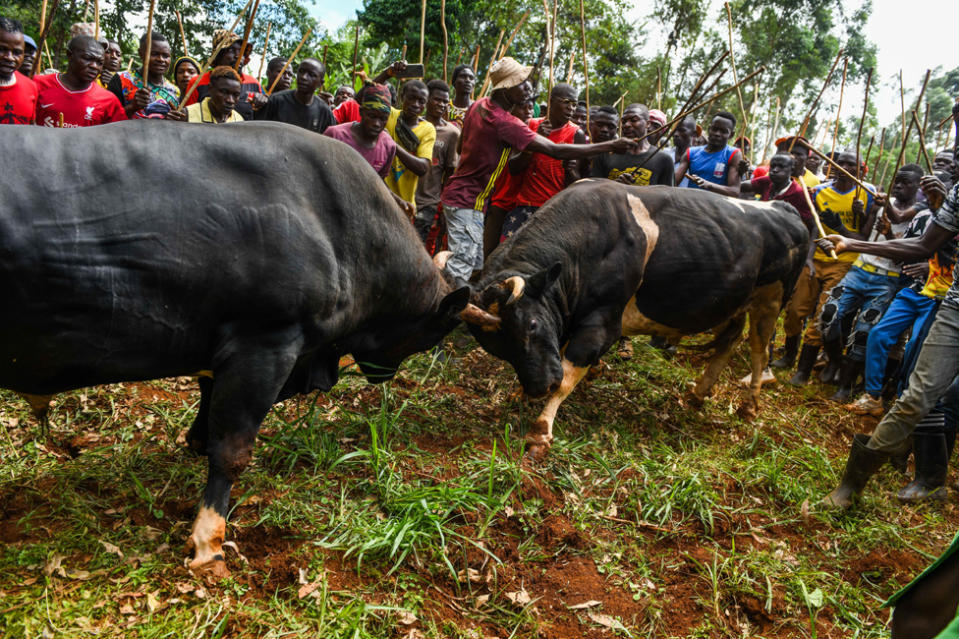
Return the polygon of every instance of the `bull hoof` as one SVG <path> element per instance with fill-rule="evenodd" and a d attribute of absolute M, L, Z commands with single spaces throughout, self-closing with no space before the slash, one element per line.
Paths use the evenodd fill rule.
<path fill-rule="evenodd" d="M 691 391 L 686 394 L 685 402 L 692 408 L 698 410 L 702 408 L 705 401 L 705 397 L 699 397 L 695 392 Z"/>
<path fill-rule="evenodd" d="M 748 403 L 740 406 L 736 414 L 744 421 L 750 422 L 756 419 L 758 412 L 757 408 L 750 403 Z"/>
<path fill-rule="evenodd" d="M 199 456 L 207 456 L 206 442 L 206 438 L 197 435 L 192 428 L 187 433 L 185 437 L 185 442 L 187 449 Z"/>
<path fill-rule="evenodd" d="M 539 462 L 545 460 L 548 454 L 550 447 L 544 444 L 526 442 L 525 458 L 532 462 Z"/>
<path fill-rule="evenodd" d="M 230 577 L 231 573 L 226 564 L 226 562 L 222 555 L 215 555 L 212 560 L 205 560 L 195 559 L 189 563 L 189 568 L 196 576 L 210 578 L 216 580 L 221 580 Z"/>

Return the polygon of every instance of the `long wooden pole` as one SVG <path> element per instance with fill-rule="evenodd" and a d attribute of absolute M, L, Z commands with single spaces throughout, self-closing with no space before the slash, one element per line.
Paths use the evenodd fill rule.
<path fill-rule="evenodd" d="M 908 137 L 914 122 L 910 120 L 904 130 L 900 150 L 894 169 L 893 174 L 887 192 L 891 192 L 895 176 L 902 164 L 905 154 Z M 927 69 L 920 92 L 916 101 L 917 108 L 922 101 L 931 75 L 931 70 Z"/>
<path fill-rule="evenodd" d="M 427 0 L 422 0 L 421 5 L 421 20 L 419 56 L 419 64 L 423 64 L 424 59 L 425 45 L 425 22 L 426 16 Z"/>
<path fill-rule="evenodd" d="M 547 112 L 545 117 L 548 119 L 549 111 L 549 101 L 548 96 L 551 90 L 554 76 L 554 51 L 552 39 L 550 35 L 551 31 L 552 15 L 548 0 L 542 0 L 544 8 L 544 12 L 546 19 L 545 27 L 550 69 L 547 78 Z"/>
<path fill-rule="evenodd" d="M 763 149 L 763 154 L 760 164 L 765 165 L 769 148 L 776 138 L 778 133 L 780 114 L 781 100 L 777 95 L 776 99 L 774 119 L 770 121 L 770 127 L 767 131 L 767 135 Z"/>
<path fill-rule="evenodd" d="M 927 170 L 930 175 L 933 174 L 933 168 L 926 148 L 925 137 L 922 126 L 921 126 L 915 110 L 911 110 L 911 115 L 914 123 L 918 130 L 920 142 L 920 154 L 926 165 Z"/>
<path fill-rule="evenodd" d="M 43 0 L 41 11 L 41 28 L 39 37 L 37 40 L 37 54 L 34 63 L 33 71 L 31 75 L 36 75 L 42 65 L 42 53 L 46 43 L 47 35 L 52 25 L 54 16 L 58 7 L 60 0 L 54 0 L 50 9 L 49 15 L 46 14 L 47 0 Z M 53 66 L 51 61 L 51 67 Z"/>
<path fill-rule="evenodd" d="M 448 33 L 445 21 L 445 12 L 446 0 L 441 0 L 441 26 L 444 40 L 443 53 L 443 78 L 444 82 L 448 82 Z"/>
<path fill-rule="evenodd" d="M 863 166 L 861 159 L 861 139 L 869 102 L 869 94 L 873 68 L 868 69 L 864 95 L 864 103 L 863 110 L 859 125 L 857 132 L 856 143 L 856 155 L 857 167 Z M 854 197 L 857 199 L 859 198 L 859 188 L 857 187 Z M 866 166 L 869 166 L 867 161 Z M 871 151 L 871 142 L 870 149 Z"/>
<path fill-rule="evenodd" d="M 733 73 L 734 82 L 737 83 L 737 94 L 744 125 L 747 117 L 741 90 L 738 86 L 738 76 L 733 53 L 733 42 L 731 9 L 729 3 L 725 2 L 724 4 L 727 16 L 729 43 L 730 61 Z M 742 133 L 745 134 L 745 126 Z"/>
<path fill-rule="evenodd" d="M 809 195 L 808 190 L 803 184 L 799 184 L 803 193 L 806 201 L 814 220 L 817 229 L 821 237 L 825 237 L 826 233 L 816 208 Z M 832 259 L 839 259 L 834 248 L 830 249 L 829 254 Z"/>
<path fill-rule="evenodd" d="M 721 57 L 699 78 L 690 95 L 684 103 L 680 111 L 684 111 L 693 101 L 699 97 L 699 91 L 706 79 L 711 76 L 716 69 L 725 59 L 730 54 L 726 50 Z M 719 77 L 708 87 L 703 92 L 708 93 L 726 71 L 724 69 Z"/>
<path fill-rule="evenodd" d="M 580 0 L 580 16 L 582 45 L 583 65 L 585 80 L 585 96 L 587 119 L 587 132 L 590 128 L 590 98 L 589 75 L 586 41 L 585 12 L 584 5 L 584 0 Z"/>
<path fill-rule="evenodd" d="M 264 44 L 263 52 L 259 66 L 256 78 L 258 83 L 262 77 L 263 66 L 267 56 L 268 49 L 271 30 L 271 22 L 268 22 L 267 27 Z M 325 54 L 324 56 L 324 67 L 325 65 Z"/>
<path fill-rule="evenodd" d="M 149 92 L 149 75 L 152 41 L 152 33 L 153 19 L 155 10 L 156 0 L 151 0 L 148 16 L 147 29 L 147 36 L 145 46 L 145 52 L 143 60 L 142 77 L 145 87 Z"/>
<path fill-rule="evenodd" d="M 355 28 L 355 33 L 352 68 L 351 71 L 353 84 L 355 85 L 356 73 L 357 60 L 358 52 L 358 43 L 360 26 L 358 21 Z"/>
<path fill-rule="evenodd" d="M 841 112 L 844 96 L 844 90 L 847 74 L 848 58 L 844 58 L 843 65 L 843 69 L 839 102 L 837 107 L 835 127 L 832 140 L 831 151 L 835 152 L 838 138 L 838 132 L 841 116 Z"/>
<path fill-rule="evenodd" d="M 95 32 L 94 36 L 96 40 L 100 41 L 100 21 L 99 0 L 94 0 L 94 14 Z"/>
<path fill-rule="evenodd" d="M 289 66 L 296 57 L 302 47 L 314 30 L 310 27 L 303 37 L 274 80 L 266 94 L 267 96 L 271 95 L 275 87 Z"/>
<path fill-rule="evenodd" d="M 930 104 L 927 99 L 926 104 L 925 112 L 921 128 L 920 129 L 920 138 L 924 138 L 928 123 L 930 108 Z M 925 143 L 923 143 L 923 151 L 925 151 Z M 917 155 L 917 163 L 919 162 L 919 158 Z M 917 103 L 917 108 L 919 106 Z M 932 172 L 930 168 L 930 173 Z"/>
<path fill-rule="evenodd" d="M 489 66 L 487 68 L 483 84 L 480 90 L 479 94 L 481 97 L 485 95 L 487 87 L 489 86 L 490 76 L 490 69 L 497 60 L 497 56 L 505 34 L 505 30 L 501 28 L 498 39 L 491 58 Z"/>
<path fill-rule="evenodd" d="M 904 101 L 904 94 L 903 73 L 901 68 L 899 74 L 900 91 L 901 111 L 901 142 L 905 145 L 907 123 L 905 106 Z"/>
<path fill-rule="evenodd" d="M 799 133 L 800 137 L 805 136 L 807 128 L 819 104 L 820 99 L 828 86 L 834 72 L 843 53 L 843 49 L 840 48 L 820 91 L 816 98 L 810 107 L 801 125 Z M 793 137 L 793 144 L 795 143 L 796 137 Z M 792 143 L 789 150 L 792 150 Z"/>
<path fill-rule="evenodd" d="M 234 21 L 228 30 L 228 32 L 233 33 L 236 27 L 244 17 L 246 13 L 250 8 L 253 0 L 248 0 L 246 4 Z"/>
<path fill-rule="evenodd" d="M 500 57 L 504 56 L 507 50 L 510 46 L 516 36 L 528 17 L 530 13 L 529 11 L 526 11 L 520 19 L 516 26 L 510 35 L 503 47 Z"/>
<path fill-rule="evenodd" d="M 868 146 L 867 151 L 863 159 L 862 165 L 865 167 L 866 174 L 869 175 L 869 169 L 868 169 L 872 151 L 875 140 L 875 136 L 871 135 Z"/>
<path fill-rule="evenodd" d="M 877 160 L 874 167 L 873 174 L 878 176 L 879 172 L 879 167 L 881 166 L 884 149 L 885 140 L 886 134 L 886 129 L 887 128 L 883 127 L 881 132 L 878 155 Z"/>
<path fill-rule="evenodd" d="M 807 149 L 821 159 L 828 163 L 832 168 L 846 176 L 861 188 L 874 197 L 877 195 L 877 192 L 864 183 L 858 178 L 847 171 L 826 155 L 811 145 L 806 145 Z"/>
<path fill-rule="evenodd" d="M 182 18 L 180 11 L 176 9 L 175 14 L 177 18 L 179 29 L 181 36 L 183 51 L 184 56 L 189 56 L 188 46 L 183 25 Z"/>
<path fill-rule="evenodd" d="M 260 0 L 255 0 L 253 7 L 247 19 L 244 31 L 240 52 L 234 65 L 234 70 L 240 72 L 246 49 L 259 4 Z"/>

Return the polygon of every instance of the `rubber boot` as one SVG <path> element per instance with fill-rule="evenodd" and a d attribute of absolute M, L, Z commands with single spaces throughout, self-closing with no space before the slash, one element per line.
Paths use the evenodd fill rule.
<path fill-rule="evenodd" d="M 930 433 L 917 431 L 914 435 L 914 442 L 916 474 L 915 479 L 897 493 L 897 498 L 906 502 L 917 502 L 929 500 L 945 500 L 947 496 L 947 490 L 945 484 L 948 467 L 948 447 L 945 434 L 941 432 Z"/>
<path fill-rule="evenodd" d="M 838 380 L 838 389 L 831 397 L 832 401 L 843 402 L 847 401 L 852 393 L 856 380 L 864 369 L 864 362 L 850 360 L 848 357 L 843 360 Z"/>
<path fill-rule="evenodd" d="M 820 374 L 820 381 L 825 384 L 837 384 L 844 359 L 842 353 L 842 343 L 838 340 L 829 340 L 823 342 L 823 349 L 828 357 L 828 361 L 825 367 Z"/>
<path fill-rule="evenodd" d="M 871 436 L 864 434 L 856 434 L 854 438 L 840 485 L 824 498 L 823 504 L 848 510 L 851 506 L 853 497 L 860 494 L 870 478 L 889 458 L 888 454 L 873 450 L 866 447 Z"/>
<path fill-rule="evenodd" d="M 774 368 L 789 369 L 794 365 L 798 351 L 801 335 L 787 336 L 785 339 L 783 356 L 781 358 L 771 362 L 770 366 Z"/>
<path fill-rule="evenodd" d="M 811 375 L 812 369 L 816 362 L 820 348 L 817 346 L 812 346 L 804 344 L 801 351 L 795 375 L 787 382 L 791 385 L 796 386 L 801 386 L 805 385 Z"/>

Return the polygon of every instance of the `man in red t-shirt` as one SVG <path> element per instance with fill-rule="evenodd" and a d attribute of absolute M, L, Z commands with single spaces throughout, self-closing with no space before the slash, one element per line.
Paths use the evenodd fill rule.
<path fill-rule="evenodd" d="M 445 266 L 445 272 L 457 282 L 466 282 L 483 264 L 484 211 L 496 180 L 503 171 L 512 152 L 529 150 L 562 160 L 576 160 L 608 152 L 622 152 L 636 148 L 636 141 L 623 138 L 598 144 L 555 144 L 546 137 L 538 135 L 508 111 L 515 105 L 526 103 L 531 97 L 532 90 L 528 78 L 533 68 L 522 65 L 509 56 L 494 63 L 489 72 L 492 88 L 491 96 L 473 102 L 464 118 L 459 165 L 443 191 L 442 202 L 448 227 L 449 247 L 452 253 Z"/>
<path fill-rule="evenodd" d="M 510 237 L 548 200 L 562 189 L 580 178 L 580 166 L 578 161 L 562 161 L 541 153 L 524 152 L 510 159 L 508 167 L 511 174 L 525 174 L 515 199 L 516 207 L 508 213 L 502 226 L 501 240 Z M 570 121 L 577 106 L 578 92 L 568 84 L 560 83 L 554 86 L 550 92 L 547 118 L 537 118 L 529 120 L 529 128 L 557 144 L 585 144 L 586 138 L 580 127 Z"/>
<path fill-rule="evenodd" d="M 10 18 L 0 17 L 0 124 L 32 124 L 35 116 L 37 89 L 33 82 L 17 70 L 24 58 L 24 37 L 21 23 Z"/>
<path fill-rule="evenodd" d="M 68 65 L 66 72 L 37 76 L 34 80 L 38 90 L 36 124 L 51 127 L 82 127 L 103 124 L 127 119 L 122 106 L 116 96 L 98 85 L 96 81 L 102 68 L 103 48 L 92 36 L 79 35 L 71 39 L 67 47 Z"/>

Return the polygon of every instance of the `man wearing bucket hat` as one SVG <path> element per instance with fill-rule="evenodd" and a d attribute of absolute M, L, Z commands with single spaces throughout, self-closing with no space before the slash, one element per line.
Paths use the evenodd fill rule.
<path fill-rule="evenodd" d="M 223 29 L 219 29 L 214 32 L 213 39 L 214 58 L 210 68 L 212 69 L 221 66 L 235 67 L 238 60 L 252 49 L 252 45 L 248 42 L 246 51 L 241 51 L 242 38 L 236 34 Z M 253 111 L 260 108 L 266 104 L 268 99 L 258 81 L 247 73 L 241 73 L 241 88 L 240 99 L 234 110 L 246 120 L 253 120 Z M 189 106 L 196 103 L 209 96 L 210 71 L 202 75 L 190 85 L 197 84 L 196 89 L 183 106 Z"/>
<path fill-rule="evenodd" d="M 483 264 L 483 238 L 484 212 L 496 180 L 506 167 L 511 154 L 526 151 L 540 153 L 561 160 L 575 160 L 610 152 L 633 152 L 637 147 L 636 141 L 624 138 L 596 144 L 556 144 L 535 132 L 508 111 L 515 105 L 524 103 L 531 98 L 532 88 L 528 79 L 533 67 L 523 65 L 510 57 L 504 57 L 492 66 L 489 73 L 492 86 L 491 95 L 474 102 L 465 115 L 462 135 L 460 139 L 461 157 L 459 165 L 443 191 L 442 202 L 448 227 L 449 245 L 452 254 L 445 266 L 446 273 L 459 282 L 466 282 Z"/>

